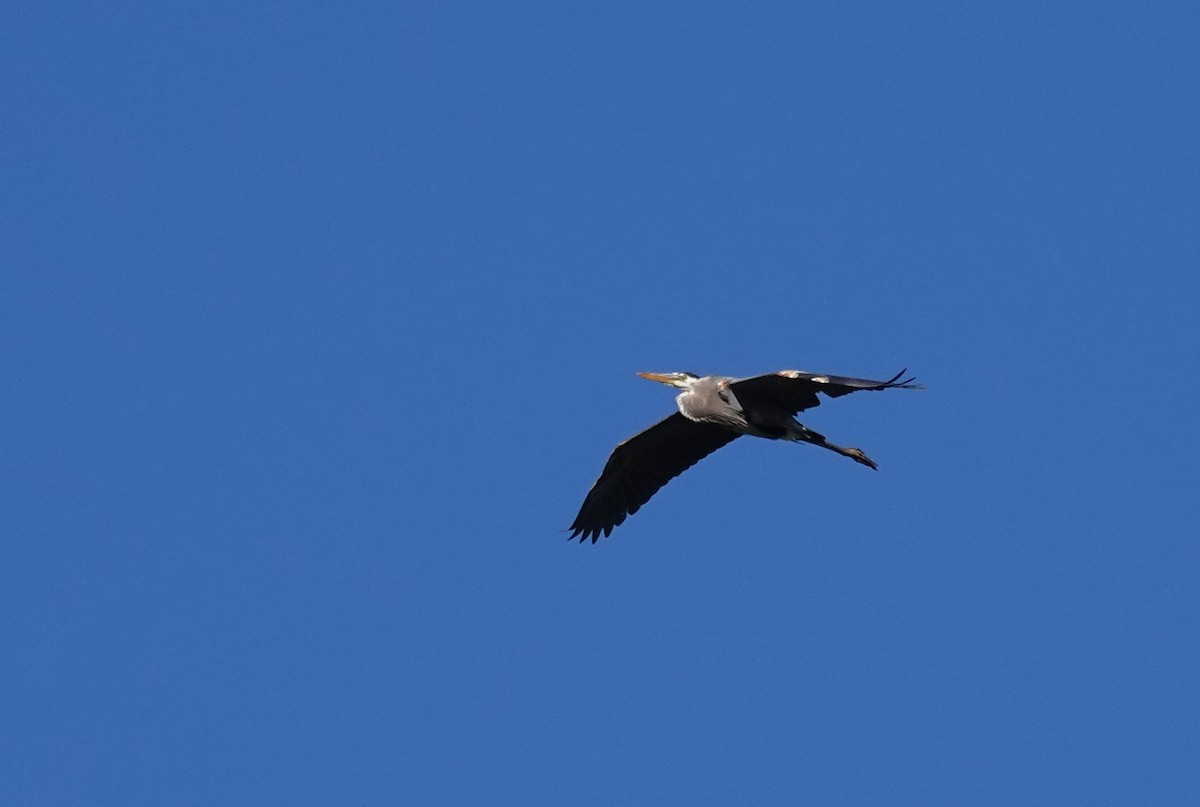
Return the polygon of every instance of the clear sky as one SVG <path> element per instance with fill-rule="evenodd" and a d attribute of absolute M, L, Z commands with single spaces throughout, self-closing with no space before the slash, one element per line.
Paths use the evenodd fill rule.
<path fill-rule="evenodd" d="M 1039 805 L 1200 804 L 1200 325 L 1200 6 L 1193 2 L 946 3 L 875 3 L 20 3 L 0 11 L 0 799 L 5 805 L 640 804 Z M 567 543 L 565 530 L 614 444 L 672 411 L 672 391 L 635 377 L 636 370 L 750 375 L 785 368 L 884 378 L 907 366 L 929 389 L 854 395 L 806 414 L 808 425 L 877 459 L 878 473 L 812 447 L 743 439 L 689 470 L 598 546 Z"/>

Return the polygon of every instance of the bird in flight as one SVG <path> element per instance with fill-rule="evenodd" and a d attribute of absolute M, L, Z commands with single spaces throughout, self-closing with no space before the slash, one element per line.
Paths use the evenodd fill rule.
<path fill-rule="evenodd" d="M 793 415 L 819 405 L 818 392 L 833 399 L 860 390 L 875 391 L 895 388 L 922 389 L 912 378 L 903 379 L 904 369 L 886 382 L 787 370 L 743 379 L 715 376 L 699 377 L 691 373 L 638 373 L 642 377 L 683 390 L 675 397 L 679 411 L 618 445 L 590 490 L 571 528 L 570 539 L 598 541 L 632 515 L 669 481 L 711 453 L 742 435 L 815 444 L 876 470 L 877 465 L 859 448 L 847 448 L 828 442 L 825 437 L 796 421 Z"/>

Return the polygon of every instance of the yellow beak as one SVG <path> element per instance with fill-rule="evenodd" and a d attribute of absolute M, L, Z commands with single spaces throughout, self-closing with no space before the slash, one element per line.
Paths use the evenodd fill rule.
<path fill-rule="evenodd" d="M 671 376 L 663 374 L 655 373 L 640 372 L 636 374 L 643 378 L 665 384 L 670 385 L 674 385 L 674 380 Z"/>

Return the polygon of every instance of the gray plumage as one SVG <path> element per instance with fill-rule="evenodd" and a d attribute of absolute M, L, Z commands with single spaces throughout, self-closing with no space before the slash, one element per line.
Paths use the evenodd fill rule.
<path fill-rule="evenodd" d="M 709 454 L 742 435 L 810 443 L 845 456 L 873 469 L 878 466 L 859 449 L 839 446 L 795 420 L 794 414 L 819 405 L 818 393 L 833 398 L 861 390 L 874 391 L 893 388 L 920 389 L 912 378 L 901 380 L 904 370 L 885 382 L 790 370 L 742 379 L 714 376 L 698 377 L 689 373 L 638 373 L 643 377 L 682 389 L 676 398 L 679 411 L 617 446 L 587 496 L 571 528 L 571 537 L 596 542 L 602 534 L 606 536 L 650 499 L 666 483 Z"/>

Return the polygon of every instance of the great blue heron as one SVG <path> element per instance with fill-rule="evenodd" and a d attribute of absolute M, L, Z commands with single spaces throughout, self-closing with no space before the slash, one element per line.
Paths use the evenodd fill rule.
<path fill-rule="evenodd" d="M 706 456 L 742 435 L 809 443 L 826 448 L 876 470 L 877 465 L 858 448 L 847 448 L 828 442 L 825 437 L 794 420 L 794 414 L 819 405 L 818 392 L 833 398 L 857 391 L 897 388 L 919 389 L 913 378 L 901 380 L 904 370 L 885 382 L 788 370 L 742 379 L 717 376 L 699 377 L 691 373 L 637 373 L 642 377 L 683 390 L 676 398 L 679 411 L 618 445 L 588 494 L 572 526 L 570 539 L 598 541 L 633 514 L 669 481 Z"/>

